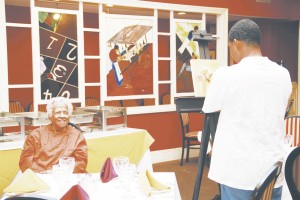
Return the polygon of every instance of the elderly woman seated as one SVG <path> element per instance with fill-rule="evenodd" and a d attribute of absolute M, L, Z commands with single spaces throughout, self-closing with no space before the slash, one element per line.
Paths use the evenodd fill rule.
<path fill-rule="evenodd" d="M 75 164 L 74 173 L 82 173 L 86 172 L 87 160 L 88 160 L 87 147 L 86 141 L 82 133 L 76 129 L 68 125 L 69 120 L 72 113 L 73 107 L 69 100 L 63 97 L 57 97 L 51 99 L 47 106 L 47 111 L 51 124 L 33 130 L 30 135 L 27 136 L 20 158 L 19 165 L 22 172 L 29 168 L 35 172 L 41 173 L 52 169 L 52 165 L 58 164 L 59 158 L 66 156 L 75 157 Z"/>

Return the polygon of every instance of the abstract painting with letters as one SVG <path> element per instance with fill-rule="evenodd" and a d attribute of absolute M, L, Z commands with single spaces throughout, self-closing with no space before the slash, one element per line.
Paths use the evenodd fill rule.
<path fill-rule="evenodd" d="M 77 41 L 77 14 L 61 14 L 55 20 L 54 13 L 44 12 L 38 11 L 39 19 L 40 54 L 40 66 L 41 88 L 41 100 L 47 100 L 57 96 L 63 96 L 67 98 L 78 98 L 79 94 L 78 89 L 78 64 Z"/>

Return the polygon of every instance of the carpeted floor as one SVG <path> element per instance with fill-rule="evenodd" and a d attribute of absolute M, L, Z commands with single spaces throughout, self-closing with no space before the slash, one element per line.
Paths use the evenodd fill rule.
<path fill-rule="evenodd" d="M 184 162 L 183 166 L 180 166 L 180 160 L 166 162 L 153 164 L 153 170 L 156 172 L 175 172 L 177 180 L 178 185 L 180 192 L 182 200 L 192 200 L 194 188 L 195 180 L 197 175 L 198 163 L 198 158 L 190 158 L 189 162 L 188 163 Z M 207 178 L 208 169 L 206 165 L 203 173 L 203 177 L 200 190 L 199 199 L 204 200 L 209 200 L 213 199 L 214 196 L 219 193 L 218 185 L 214 182 Z"/>

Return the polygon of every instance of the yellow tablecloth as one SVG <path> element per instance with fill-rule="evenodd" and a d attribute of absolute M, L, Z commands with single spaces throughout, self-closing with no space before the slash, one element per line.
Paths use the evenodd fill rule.
<path fill-rule="evenodd" d="M 122 134 L 105 136 L 98 134 L 102 137 L 87 138 L 88 150 L 88 162 L 87 171 L 91 173 L 95 173 L 100 172 L 102 166 L 104 162 L 107 157 L 125 156 L 129 157 L 130 162 L 136 164 L 140 161 L 144 154 L 149 148 L 154 141 L 150 134 L 145 130 L 136 130 L 131 132 Z M 19 159 L 21 152 L 21 147 L 16 149 L 6 150 L 0 150 L 0 197 L 3 191 L 12 181 L 19 170 L 19 164 L 18 166 Z"/>
<path fill-rule="evenodd" d="M 146 151 L 154 141 L 154 140 L 148 132 L 144 130 L 139 132 L 122 135 L 113 136 L 109 137 L 96 138 L 92 139 L 87 139 L 88 149 L 88 162 L 87 171 L 93 173 L 100 172 L 103 164 L 107 157 L 125 156 L 129 157 L 129 161 L 136 164 L 140 161 Z"/>

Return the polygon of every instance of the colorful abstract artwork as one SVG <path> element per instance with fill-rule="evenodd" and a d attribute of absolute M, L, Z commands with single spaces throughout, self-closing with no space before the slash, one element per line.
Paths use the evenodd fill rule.
<path fill-rule="evenodd" d="M 107 58 L 106 66 L 107 78 L 107 96 L 115 96 L 138 95 L 153 94 L 153 38 L 153 33 L 152 29 L 154 20 L 141 17 L 127 17 L 115 15 L 111 15 L 106 18 L 107 32 L 106 36 Z"/>
<path fill-rule="evenodd" d="M 47 100 L 57 96 L 63 96 L 67 98 L 79 98 L 78 85 L 78 64 L 77 41 L 77 15 L 73 14 L 63 14 L 44 12 L 38 12 L 39 18 L 40 60 L 41 99 L 42 100 Z"/>

